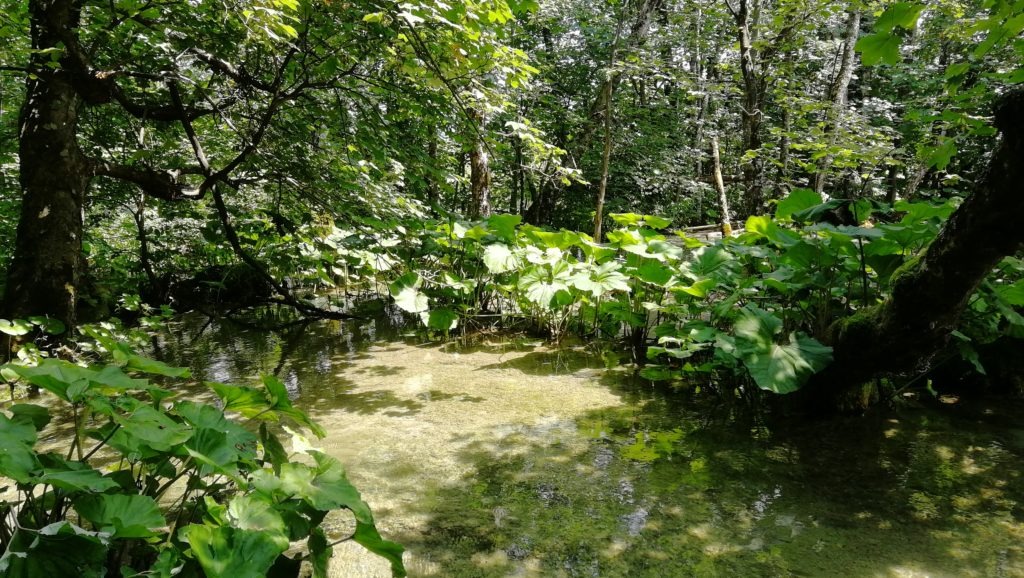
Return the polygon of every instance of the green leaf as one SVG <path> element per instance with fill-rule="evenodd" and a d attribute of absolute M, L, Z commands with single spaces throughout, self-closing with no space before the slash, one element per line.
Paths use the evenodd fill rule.
<path fill-rule="evenodd" d="M 237 412 L 245 417 L 252 418 L 269 410 L 270 404 L 263 392 L 250 387 L 212 382 L 205 382 L 207 386 L 211 388 L 224 404 L 223 411 L 228 412 Z"/>
<path fill-rule="evenodd" d="M 895 203 L 894 210 L 907 213 L 901 220 L 901 224 L 908 225 L 926 221 L 940 220 L 948 218 L 957 207 L 948 201 L 942 203 L 936 204 L 927 201 L 917 202 L 912 202 L 901 200 Z"/>
<path fill-rule="evenodd" d="M 600 265 L 594 266 L 584 265 L 570 280 L 571 284 L 581 291 L 591 294 L 595 299 L 606 293 L 617 290 L 626 292 L 630 290 L 627 277 L 621 273 L 620 264 L 614 261 L 609 261 Z"/>
<path fill-rule="evenodd" d="M 34 424 L 25 423 L 21 420 L 15 422 L 0 413 L 0 475 L 14 480 L 19 483 L 29 483 L 33 475 L 41 466 L 33 449 L 37 436 Z"/>
<path fill-rule="evenodd" d="M 281 542 L 279 537 L 270 532 L 193 524 L 185 527 L 179 533 L 179 537 L 190 545 L 192 553 L 208 578 L 233 578 L 266 576 L 275 561 L 288 547 L 287 541 Z"/>
<path fill-rule="evenodd" d="M 31 404 L 14 404 L 7 409 L 11 412 L 11 421 L 20 424 L 31 425 L 36 431 L 40 431 L 50 422 L 51 418 L 50 414 L 47 408 L 42 406 Z"/>
<path fill-rule="evenodd" d="M 146 373 L 170 377 L 185 378 L 191 377 L 191 371 L 187 368 L 173 367 L 162 362 L 133 354 L 129 354 L 126 361 L 126 368 Z"/>
<path fill-rule="evenodd" d="M 307 541 L 307 547 L 310 553 L 313 578 L 328 578 L 328 567 L 329 561 L 333 554 L 333 549 L 328 543 L 322 528 L 317 527 L 312 530 Z"/>
<path fill-rule="evenodd" d="M 717 286 L 717 281 L 710 278 L 706 278 L 698 281 L 689 286 L 678 286 L 670 288 L 674 292 L 679 292 L 701 299 L 705 298 L 710 290 Z"/>
<path fill-rule="evenodd" d="M 774 244 L 781 247 L 792 246 L 800 241 L 800 237 L 796 234 L 792 232 L 781 228 L 768 216 L 750 216 L 746 222 L 745 227 L 747 235 L 751 233 L 766 238 Z"/>
<path fill-rule="evenodd" d="M 282 382 L 272 375 L 263 375 L 262 380 L 267 389 L 270 394 L 271 410 L 290 419 L 296 423 L 311 430 L 318 438 L 323 438 L 326 434 L 325 430 L 305 413 L 292 405 L 286 388 Z"/>
<path fill-rule="evenodd" d="M 357 521 L 355 531 L 352 537 L 353 541 L 361 545 L 369 551 L 388 560 L 391 566 L 392 575 L 397 578 L 408 576 L 402 560 L 404 549 L 401 545 L 383 539 L 373 524 Z"/>
<path fill-rule="evenodd" d="M 102 473 L 82 464 L 83 469 L 58 471 L 47 468 L 43 470 L 43 474 L 36 479 L 36 483 L 51 485 L 69 492 L 104 492 L 118 487 L 118 484 L 109 478 L 104 477 Z"/>
<path fill-rule="evenodd" d="M 17 319 L 11 321 L 4 319 L 0 319 L 0 332 L 14 336 L 20 336 L 28 334 L 32 329 L 32 325 L 26 321 Z"/>
<path fill-rule="evenodd" d="M 825 368 L 832 361 L 832 349 L 803 334 L 789 333 L 787 342 L 777 343 L 775 338 L 782 330 L 782 321 L 772 314 L 756 308 L 749 307 L 744 309 L 734 329 L 736 340 L 736 352 L 754 380 L 760 388 L 780 394 L 790 393 L 797 390 L 815 373 Z"/>
<path fill-rule="evenodd" d="M 157 535 L 167 524 L 155 500 L 148 496 L 133 494 L 96 494 L 77 497 L 74 502 L 76 512 L 95 526 L 100 531 L 112 533 L 114 538 L 143 538 Z"/>
<path fill-rule="evenodd" d="M 709 245 L 696 249 L 693 253 L 695 259 L 690 265 L 690 272 L 696 279 L 707 277 L 716 272 L 724 268 L 734 260 L 733 254 L 725 248 L 720 245 Z"/>
<path fill-rule="evenodd" d="M 885 32 L 889 32 L 898 27 L 908 30 L 912 30 L 915 27 L 920 16 L 925 7 L 923 4 L 907 2 L 895 2 L 887 7 L 877 20 L 874 27 L 876 31 Z"/>
<path fill-rule="evenodd" d="M 855 49 L 862 54 L 862 61 L 864 66 L 871 66 L 881 63 L 893 65 L 900 63 L 900 55 L 899 48 L 901 43 L 899 38 L 891 33 L 876 33 L 861 37 L 855 45 Z"/>
<path fill-rule="evenodd" d="M 999 286 L 996 290 L 997 294 L 1009 305 L 1019 307 L 1024 306 L 1024 278 L 1012 284 Z"/>
<path fill-rule="evenodd" d="M 657 230 L 666 228 L 671 224 L 671 220 L 660 217 L 648 215 L 640 215 L 633 213 L 613 213 L 608 216 L 619 225 L 625 227 L 641 227 L 646 226 Z"/>
<path fill-rule="evenodd" d="M 823 202 L 820 194 L 810 189 L 802 188 L 796 188 L 787 197 L 779 202 L 776 209 L 775 218 L 780 219 L 790 218 L 793 214 L 810 208 L 820 204 Z"/>
<path fill-rule="evenodd" d="M 48 391 L 65 401 L 70 402 L 76 401 L 81 392 L 88 387 L 89 379 L 96 377 L 96 372 L 79 366 L 63 360 L 43 359 L 38 366 L 32 367 L 9 364 L 5 367 L 10 369 L 30 383 Z"/>
<path fill-rule="evenodd" d="M 264 450 L 263 460 L 269 459 L 275 474 L 280 474 L 280 469 L 281 465 L 288 462 L 288 455 L 277 436 L 270 432 L 265 423 L 261 423 L 259 428 L 260 440 Z"/>
<path fill-rule="evenodd" d="M 429 310 L 429 300 L 427 296 L 419 292 L 419 288 L 422 284 L 422 278 L 414 272 L 410 272 L 405 274 L 389 285 L 389 290 L 397 306 L 403 310 L 412 313 L 421 313 Z"/>
<path fill-rule="evenodd" d="M 44 331 L 49 334 L 56 335 L 66 332 L 66 327 L 64 323 L 57 319 L 39 316 L 33 316 L 28 318 L 28 321 L 40 327 Z"/>
<path fill-rule="evenodd" d="M 557 308 L 556 297 L 560 292 L 568 292 L 568 283 L 570 278 L 567 267 L 564 262 L 558 262 L 551 266 L 539 265 L 530 268 L 520 277 L 519 284 L 520 289 L 524 290 L 528 300 L 538 306 L 547 309 Z"/>
<path fill-rule="evenodd" d="M 500 274 L 515 269 L 517 265 L 517 259 L 509 247 L 502 243 L 496 243 L 487 246 L 484 251 L 482 259 L 489 272 L 493 274 Z"/>
<path fill-rule="evenodd" d="M 112 420 L 122 427 L 109 439 L 111 445 L 129 452 L 144 452 L 147 447 L 157 453 L 169 452 L 192 437 L 194 431 L 185 425 L 175 421 L 162 411 L 140 402 L 136 402 L 127 415 L 115 414 Z"/>
<path fill-rule="evenodd" d="M 944 170 L 949 164 L 952 158 L 957 152 L 956 139 L 948 137 L 943 137 L 938 146 L 932 149 L 927 160 L 928 164 L 940 170 Z"/>
<path fill-rule="evenodd" d="M 392 295 L 397 306 L 403 310 L 412 313 L 421 313 L 429 310 L 429 298 L 412 287 L 405 287 Z"/>
<path fill-rule="evenodd" d="M 109 538 L 102 534 L 87 531 L 66 521 L 60 521 L 41 528 L 38 532 L 18 531 L 14 533 L 6 551 L 0 559 L 0 575 L 10 578 L 72 577 L 79 578 L 101 578 L 107 575 L 106 566 Z"/>
<path fill-rule="evenodd" d="M 516 237 L 516 228 L 522 221 L 521 215 L 505 214 L 496 214 L 487 219 L 488 228 L 497 236 L 502 238 L 512 243 Z"/>
<path fill-rule="evenodd" d="M 288 542 L 286 534 L 287 529 L 283 517 L 274 509 L 274 504 L 268 497 L 255 494 L 240 494 L 233 497 L 228 505 L 227 514 L 233 527 L 244 530 L 250 530 L 265 531 L 278 536 L 286 546 Z"/>
<path fill-rule="evenodd" d="M 662 287 L 666 286 L 672 280 L 674 275 L 672 269 L 664 264 L 654 259 L 644 259 L 636 269 L 635 274 L 636 278 L 648 283 Z"/>
<path fill-rule="evenodd" d="M 426 313 L 421 313 L 421 318 L 428 328 L 440 331 L 450 331 L 458 327 L 459 316 L 456 312 L 449 309 L 434 309 Z"/>

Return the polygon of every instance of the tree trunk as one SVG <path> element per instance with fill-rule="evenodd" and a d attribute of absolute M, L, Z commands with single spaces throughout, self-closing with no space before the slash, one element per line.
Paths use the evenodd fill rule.
<path fill-rule="evenodd" d="M 470 158 L 470 181 L 471 201 L 467 216 L 471 219 L 489 218 L 491 212 L 490 203 L 491 174 L 489 164 L 488 152 L 484 142 L 484 138 L 481 132 L 483 128 L 483 114 L 476 110 L 471 110 L 471 115 L 478 128 L 473 137 L 473 143 L 469 154 Z"/>
<path fill-rule="evenodd" d="M 776 198 L 782 198 L 789 189 L 789 171 L 790 149 L 791 143 L 790 139 L 791 123 L 791 112 L 788 105 L 784 104 L 782 114 L 782 135 L 779 142 L 779 165 L 776 178 L 775 191 Z"/>
<path fill-rule="evenodd" d="M 717 136 L 711 138 L 711 152 L 714 182 L 718 198 L 719 209 L 721 214 L 721 230 L 723 238 L 732 236 L 732 229 L 729 214 L 728 200 L 722 176 L 718 142 Z"/>
<path fill-rule="evenodd" d="M 738 8 L 734 14 L 740 50 L 740 66 L 743 83 L 742 129 L 744 154 L 754 152 L 755 156 L 746 163 L 743 168 L 744 180 L 746 189 L 745 208 L 748 214 L 757 214 L 763 209 L 764 203 L 763 183 L 764 161 L 757 155 L 762 145 L 761 132 L 765 92 L 765 82 L 758 65 L 758 57 L 754 44 L 752 16 L 748 0 L 740 0 Z"/>
<path fill-rule="evenodd" d="M 33 0 L 29 7 L 32 23 L 31 33 L 33 53 L 30 65 L 34 75 L 27 80 L 27 91 L 20 117 L 19 168 L 22 203 L 12 263 L 9 269 L 3 310 L 7 318 L 23 318 L 30 315 L 49 314 L 72 328 L 76 321 L 76 292 L 83 269 L 82 240 L 85 195 L 92 177 L 91 162 L 81 151 L 76 138 L 79 108 L 83 104 L 75 89 L 69 67 L 49 68 L 49 50 L 60 50 L 63 45 L 61 33 L 77 30 L 80 14 L 71 0 L 59 0 L 47 2 Z"/>
<path fill-rule="evenodd" d="M 600 243 L 602 238 L 602 233 L 603 211 L 608 178 L 612 140 L 611 130 L 612 126 L 612 95 L 608 94 L 605 99 L 604 122 L 604 138 L 602 155 L 601 174 L 596 200 L 595 208 L 594 231 L 594 241 Z M 607 89 L 610 93 L 612 89 L 612 84 L 607 84 Z"/>
<path fill-rule="evenodd" d="M 847 102 L 848 89 L 852 77 L 855 64 L 855 48 L 860 28 L 860 12 L 855 10 L 848 13 L 847 28 L 843 43 L 843 48 L 841 65 L 836 77 L 830 87 L 829 98 L 830 107 L 826 116 L 825 130 L 828 137 L 828 145 L 830 149 L 837 143 Z M 826 154 L 819 162 L 814 181 L 814 190 L 819 194 L 823 192 L 829 167 L 834 157 L 830 154 Z"/>
<path fill-rule="evenodd" d="M 428 182 L 427 187 L 427 200 L 433 212 L 436 208 L 439 199 L 439 186 L 437 177 L 438 169 L 438 130 L 436 126 L 431 126 L 428 144 L 428 155 L 431 165 L 427 173 Z"/>
<path fill-rule="evenodd" d="M 1002 140 L 971 194 L 951 216 L 932 243 L 893 275 L 891 295 L 881 304 L 864 310 L 833 325 L 829 340 L 834 349 L 834 361 L 826 370 L 816 376 L 812 386 L 831 395 L 834 401 L 851 399 L 848 394 L 875 376 L 926 370 L 934 354 L 945 345 L 972 293 L 1002 258 L 1019 250 L 1024 242 L 1024 227 L 1019 226 L 1020 215 L 1024 214 L 1024 195 L 1020 195 L 1020 184 L 1024 179 L 1024 98 L 1024 90 L 1017 89 L 1001 99 L 995 114 L 996 125 L 1002 133 Z M 866 400 L 862 397 L 853 396 L 858 403 Z"/>

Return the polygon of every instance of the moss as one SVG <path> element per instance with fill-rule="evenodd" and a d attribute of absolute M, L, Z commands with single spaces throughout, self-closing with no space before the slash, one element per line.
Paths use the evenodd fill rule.
<path fill-rule="evenodd" d="M 905 282 L 904 278 L 911 283 L 910 279 L 921 273 L 919 268 L 922 262 L 924 257 L 927 253 L 927 248 L 911 257 L 894 271 L 890 278 L 889 285 L 893 287 Z"/>
<path fill-rule="evenodd" d="M 868 338 L 876 331 L 879 324 L 879 317 L 882 311 L 882 306 L 878 305 L 859 310 L 853 314 L 838 321 L 832 332 L 832 343 L 845 343 L 849 340 L 856 340 Z"/>

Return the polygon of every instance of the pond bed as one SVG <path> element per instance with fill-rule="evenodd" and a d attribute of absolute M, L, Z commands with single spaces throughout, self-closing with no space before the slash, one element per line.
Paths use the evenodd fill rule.
<path fill-rule="evenodd" d="M 199 325 L 186 321 L 160 346 L 166 358 L 191 365 L 198 379 L 245 383 L 272 372 L 288 385 L 298 404 L 325 427 L 327 438 L 313 442 L 341 460 L 374 510 L 381 533 L 407 547 L 405 559 L 411 576 L 467 577 L 518 576 L 672 577 L 677 576 L 1024 577 L 1024 482 L 1021 478 L 1024 430 L 1017 422 L 1022 406 L 1009 402 L 875 412 L 867 416 L 812 421 L 759 415 L 732 404 L 656 387 L 624 370 L 604 371 L 600 359 L 580 349 L 553 350 L 541 344 L 495 338 L 472 347 L 400 340 L 386 323 L 318 322 L 273 334 L 212 323 L 197 336 Z M 386 563 L 347 543 L 337 546 L 331 575 L 347 578 L 389 576 Z M 347 519 L 331 520 L 334 536 L 343 538 Z"/>

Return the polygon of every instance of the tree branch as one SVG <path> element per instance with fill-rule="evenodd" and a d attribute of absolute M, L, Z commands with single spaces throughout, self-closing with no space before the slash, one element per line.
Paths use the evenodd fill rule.
<path fill-rule="evenodd" d="M 180 176 L 188 174 L 203 174 L 195 169 L 159 170 L 146 167 L 139 167 L 117 164 L 106 161 L 92 160 L 92 175 L 97 176 L 104 176 L 114 178 L 135 184 L 146 194 L 155 198 L 172 201 L 185 200 L 197 200 L 203 197 L 203 192 L 180 181 Z"/>

